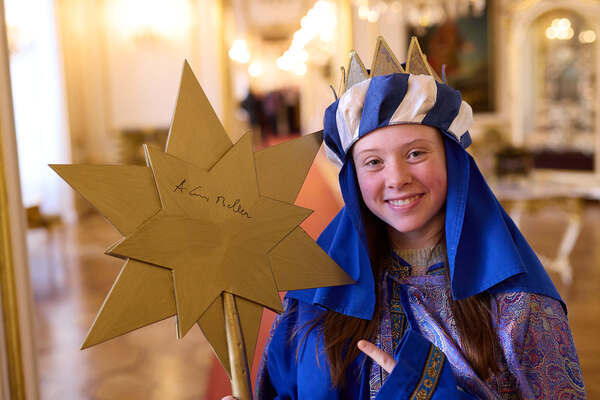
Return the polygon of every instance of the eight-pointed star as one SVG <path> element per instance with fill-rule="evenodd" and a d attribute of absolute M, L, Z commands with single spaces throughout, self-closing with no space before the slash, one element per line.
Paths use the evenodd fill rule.
<path fill-rule="evenodd" d="M 226 371 L 230 370 L 225 330 L 222 290 L 235 294 L 248 359 L 252 361 L 263 304 L 276 310 L 280 308 L 280 300 L 274 296 L 279 291 L 353 283 L 351 279 L 327 255 L 299 225 L 309 212 L 293 204 L 323 138 L 319 132 L 253 153 L 249 134 L 233 145 L 186 61 L 184 65 L 179 93 L 165 152 L 146 148 L 147 166 L 125 165 L 52 165 L 54 170 L 103 214 L 125 237 L 106 253 L 127 259 L 81 346 L 86 348 L 171 316 L 177 315 L 178 337 L 182 337 L 194 321 L 199 325 Z"/>
<path fill-rule="evenodd" d="M 182 337 L 222 291 L 226 291 L 281 312 L 281 301 L 266 254 L 310 214 L 310 210 L 262 196 L 258 192 L 252 147 L 251 134 L 247 134 L 224 155 L 209 172 L 153 148 L 147 148 L 147 156 L 156 181 L 162 206 L 162 210 L 112 249 L 110 253 L 173 269 L 179 333 Z"/>

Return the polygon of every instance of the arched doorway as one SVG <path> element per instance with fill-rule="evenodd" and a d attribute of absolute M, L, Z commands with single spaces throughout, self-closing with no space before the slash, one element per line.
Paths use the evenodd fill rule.
<path fill-rule="evenodd" d="M 547 152 L 546 161 L 558 161 L 558 156 L 566 158 L 559 161 L 561 168 L 600 174 L 600 157 L 594 156 L 600 153 L 600 120 L 596 114 L 595 106 L 600 100 L 600 91 L 596 82 L 600 67 L 598 46 L 600 42 L 596 37 L 600 32 L 600 4 L 591 2 L 574 2 L 566 0 L 514 2 L 507 15 L 509 43 L 507 50 L 507 66 L 510 72 L 510 95 L 506 96 L 511 123 L 511 138 L 513 143 L 519 146 L 526 146 L 539 153 Z"/>
<path fill-rule="evenodd" d="M 597 115 L 595 108 L 596 98 L 596 34 L 591 23 L 582 15 L 572 10 L 556 9 L 541 14 L 529 26 L 526 42 L 528 63 L 524 63 L 525 86 L 523 90 L 525 113 L 527 117 L 523 119 L 525 145 L 534 153 L 536 166 L 551 168 L 558 166 L 567 169 L 589 171 L 594 171 L 596 121 Z"/>

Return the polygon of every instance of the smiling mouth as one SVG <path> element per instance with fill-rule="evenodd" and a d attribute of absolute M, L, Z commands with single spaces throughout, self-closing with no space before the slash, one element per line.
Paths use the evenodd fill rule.
<path fill-rule="evenodd" d="M 397 207 L 407 205 L 422 197 L 422 194 L 417 194 L 419 195 L 412 196 L 408 198 L 404 199 L 388 200 L 386 201 L 392 206 Z"/>

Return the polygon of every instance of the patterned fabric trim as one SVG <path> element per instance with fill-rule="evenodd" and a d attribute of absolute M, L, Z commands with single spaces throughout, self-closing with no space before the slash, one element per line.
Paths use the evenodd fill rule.
<path fill-rule="evenodd" d="M 398 278 L 401 278 L 412 275 L 412 266 L 409 264 L 396 253 L 392 250 L 391 255 L 392 261 L 390 267 L 390 273 Z"/>
<path fill-rule="evenodd" d="M 441 350 L 432 344 L 430 350 L 426 364 L 424 368 L 422 377 L 415 391 L 411 396 L 411 400 L 429 400 L 433 395 L 437 386 L 445 360 L 445 355 Z"/>
<path fill-rule="evenodd" d="M 401 286 L 395 282 L 392 282 L 392 291 L 393 289 L 392 297 L 390 303 L 390 317 L 392 332 L 392 350 L 396 349 L 406 329 L 407 322 L 403 307 L 401 303 L 399 291 Z"/>
<path fill-rule="evenodd" d="M 433 275 L 442 274 L 444 270 L 445 264 L 444 262 L 440 262 L 440 263 L 435 264 L 428 267 L 426 273 L 426 275 Z"/>
<path fill-rule="evenodd" d="M 384 273 L 382 289 L 384 294 L 384 304 L 389 304 L 382 311 L 380 328 L 374 344 L 388 354 L 393 354 L 407 329 L 408 322 L 400 299 L 401 281 L 405 278 L 414 275 L 443 275 L 445 267 L 445 247 L 443 243 L 431 248 L 402 250 L 402 256 L 392 249 L 390 257 L 382 260 L 388 270 Z M 375 399 L 381 387 L 388 377 L 388 373 L 374 362 L 371 367 L 370 378 L 370 400 Z M 412 266 L 409 262 L 424 264 L 428 262 L 436 262 L 428 267 L 422 266 Z"/>
<path fill-rule="evenodd" d="M 394 354 L 393 340 L 392 336 L 390 308 L 383 308 L 381 312 L 381 320 L 380 329 L 375 341 L 376 346 L 388 354 Z M 370 386 L 370 400 L 374 400 L 381 387 L 387 378 L 389 374 L 375 362 L 372 362 L 369 382 Z M 384 295 L 384 304 L 389 304 L 391 294 L 388 286 L 389 282 L 387 278 L 387 271 L 382 284 L 382 288 Z"/>

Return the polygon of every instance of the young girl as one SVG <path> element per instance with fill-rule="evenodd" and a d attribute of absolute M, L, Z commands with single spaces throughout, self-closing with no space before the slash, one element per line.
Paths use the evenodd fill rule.
<path fill-rule="evenodd" d="M 457 92 L 435 78 L 425 59 L 411 61 L 401 73 L 366 77 L 353 85 L 349 82 L 345 93 L 325 111 L 324 139 L 329 158 L 341 166 L 339 178 L 345 206 L 320 236 L 318 243 L 357 283 L 352 285 L 288 292 L 284 312 L 276 319 L 264 355 L 256 387 L 256 399 L 576 399 L 585 398 L 583 380 L 567 320 L 565 306 L 539 260 L 488 187 L 471 156 L 464 150 L 470 143 L 468 130 L 472 123 L 472 110 Z"/>

